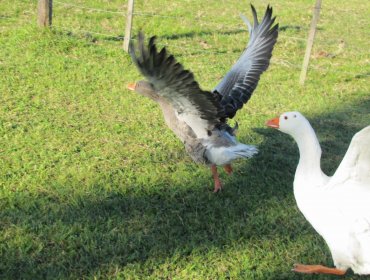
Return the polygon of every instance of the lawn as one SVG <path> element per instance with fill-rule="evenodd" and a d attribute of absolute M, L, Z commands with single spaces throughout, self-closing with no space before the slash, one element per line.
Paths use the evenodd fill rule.
<path fill-rule="evenodd" d="M 235 116 L 240 128 L 238 136 L 241 142 L 258 145 L 260 152 L 255 158 L 235 163 L 233 177 L 221 172 L 224 187 L 221 193 L 212 194 L 213 184 L 209 168 L 192 163 L 180 142 L 165 126 L 160 110 L 153 102 L 127 90 L 126 85 L 141 78 L 130 58 L 121 48 L 125 16 L 116 12 L 125 11 L 127 1 L 66 1 L 77 6 L 66 5 L 64 1 L 54 1 L 53 30 L 42 30 L 36 26 L 36 1 L 0 1 L 0 279 L 338 279 L 334 277 L 296 275 L 290 271 L 295 262 L 333 266 L 329 250 L 296 207 L 292 189 L 295 168 L 299 158 L 297 146 L 290 137 L 264 127 L 265 121 L 284 111 L 299 110 L 309 118 L 318 135 L 323 151 L 322 169 L 331 175 L 340 162 L 354 133 L 370 123 L 369 2 L 360 0 L 344 1 L 324 0 L 306 84 L 302 87 L 298 82 L 314 0 L 253 1 L 261 18 L 268 3 L 272 5 L 280 26 L 279 39 L 274 51 L 271 65 L 248 104 Z M 147 1 L 137 0 L 133 31 L 143 30 L 148 36 L 157 35 L 159 46 L 166 45 L 184 66 L 193 71 L 203 89 L 212 89 L 240 55 L 247 41 L 248 33 L 239 16 L 240 11 L 251 19 L 250 3 L 236 0 L 224 1 Z M 358 279 L 351 271 L 344 279 Z"/>

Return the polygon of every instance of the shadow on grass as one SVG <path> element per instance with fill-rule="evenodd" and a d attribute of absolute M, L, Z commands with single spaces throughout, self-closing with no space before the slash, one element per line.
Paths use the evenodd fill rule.
<path fill-rule="evenodd" d="M 358 74 L 357 73 L 354 77 L 345 79 L 346 82 L 349 82 L 356 79 L 356 80 L 361 79 L 365 79 L 370 77 L 370 72 L 363 72 L 365 73 Z"/>
<path fill-rule="evenodd" d="M 305 30 L 309 31 L 308 30 L 307 26 L 293 25 L 283 25 L 279 26 L 279 28 L 280 33 L 281 32 L 288 31 L 292 30 L 290 31 L 298 31 Z M 317 27 L 317 30 L 323 31 L 325 29 L 321 27 Z"/>
<path fill-rule="evenodd" d="M 100 34 L 91 33 L 87 31 L 83 31 L 78 33 L 72 31 L 55 29 L 52 31 L 56 34 L 63 35 L 65 34 L 75 39 L 83 38 L 87 41 L 92 43 L 96 43 L 99 41 L 123 41 L 124 37 L 123 35 L 113 36 L 105 36 L 104 34 Z M 197 55 L 204 54 L 205 52 L 214 54 L 215 55 L 219 54 L 234 53 L 241 53 L 244 49 L 237 48 L 231 51 L 229 50 L 221 50 L 219 49 L 215 50 L 211 50 L 205 49 L 197 43 L 193 50 L 186 49 L 185 55 L 182 47 L 178 45 L 172 45 L 170 42 L 167 47 L 177 58 L 182 56 Z M 191 38 L 197 36 L 201 36 L 199 37 L 215 34 L 211 32 L 201 31 L 203 32 L 190 32 L 179 34 L 173 35 L 167 35 L 159 36 L 159 39 L 163 39 L 174 40 L 181 38 Z M 247 32 L 246 30 L 235 30 L 231 31 L 218 32 L 220 34 L 227 35 L 236 34 L 240 33 Z M 136 41 L 137 35 L 138 34 L 134 34 L 131 40 Z M 155 34 L 145 34 L 149 37 L 153 36 Z"/>
<path fill-rule="evenodd" d="M 66 30 L 61 31 L 57 28 L 53 31 L 60 34 L 66 34 L 73 37 L 79 37 L 81 36 L 85 38 L 94 42 L 99 40 L 108 41 L 124 41 L 124 34 L 120 34 L 116 36 L 112 36 L 86 31 L 79 32 L 79 36 L 75 32 Z M 158 36 L 158 39 L 176 40 L 184 38 L 188 39 L 196 37 L 201 37 L 205 36 L 214 35 L 216 31 L 190 31 L 192 32 L 187 32 L 175 34 L 171 33 L 166 35 Z M 217 30 L 217 34 L 226 36 L 239 34 L 242 33 L 248 33 L 247 27 L 242 29 L 238 29 L 222 31 L 223 30 Z M 280 32 L 290 31 L 289 30 L 299 31 L 304 27 L 296 25 L 285 25 L 278 28 Z M 132 35 L 132 39 L 136 40 L 137 36 L 137 32 Z M 153 36 L 157 34 L 147 34 L 147 36 Z M 322 30 L 322 28 L 318 28 L 318 30 Z"/>
<path fill-rule="evenodd" d="M 97 34 L 93 32 L 84 31 L 77 33 L 72 31 L 64 30 L 59 30 L 57 28 L 53 30 L 55 33 L 62 34 L 76 38 L 83 37 L 94 42 L 99 40 L 108 41 L 124 41 L 124 34 L 120 34 L 116 36 L 110 36 L 102 34 Z M 188 32 L 176 34 L 173 34 L 158 36 L 159 39 L 175 40 L 183 38 L 189 38 L 206 36 L 210 35 L 214 35 L 215 32 L 209 31 L 202 31 L 198 32 L 192 31 L 194 32 Z M 217 31 L 218 35 L 231 35 L 248 32 L 248 29 L 235 29 L 237 30 Z M 134 33 L 131 39 L 136 41 L 137 37 L 137 33 Z M 156 34 L 147 34 L 147 36 L 153 36 Z M 144 32 L 145 34 L 145 29 Z"/>
<path fill-rule="evenodd" d="M 190 38 L 206 36 L 213 35 L 216 33 L 213 31 L 203 31 L 197 32 L 193 31 L 191 32 L 187 32 L 178 34 L 174 34 L 164 35 L 160 36 L 160 38 L 171 40 L 175 40 L 183 38 Z M 248 30 L 246 29 L 234 29 L 236 30 L 218 31 L 217 32 L 218 35 L 223 35 L 225 36 L 238 34 L 243 33 L 248 33 Z"/>
<path fill-rule="evenodd" d="M 66 34 L 67 36 L 71 36 L 77 38 L 82 36 L 83 37 L 94 42 L 99 40 L 108 41 L 124 41 L 124 34 L 120 34 L 116 36 L 111 36 L 103 34 L 96 34 L 93 32 L 85 31 L 79 32 L 79 36 L 72 30 L 59 30 L 57 28 L 53 31 L 60 34 Z M 201 37 L 205 36 L 214 35 L 216 31 L 190 31 L 192 32 L 187 32 L 175 34 L 171 33 L 166 35 L 158 36 L 158 39 L 176 40 L 184 38 L 188 39 L 196 37 Z M 222 31 L 223 30 L 217 30 L 217 34 L 226 36 L 239 34 L 242 33 L 248 33 L 248 28 L 241 28 L 243 29 L 238 29 Z M 279 27 L 279 32 L 284 32 L 290 30 L 300 31 L 304 27 L 296 25 L 287 25 Z M 137 33 L 132 34 L 132 39 L 136 41 Z M 157 34 L 147 34 L 147 36 L 153 36 Z"/>
<path fill-rule="evenodd" d="M 4 236 L 8 243 L 1 245 L 1 258 L 0 271 L 1 279 L 80 278 L 107 275 L 114 277 L 115 268 L 121 269 L 129 265 L 134 265 L 141 269 L 140 273 L 150 276 L 152 271 L 174 255 L 183 260 L 195 252 L 204 257 L 213 248 L 221 249 L 236 243 L 245 245 L 245 250 L 252 250 L 251 244 L 260 237 L 293 242 L 303 234 L 316 235 L 301 215 L 294 211 L 285 209 L 295 204 L 292 192 L 293 175 L 298 159 L 298 150 L 291 137 L 267 128 L 256 130 L 265 136 L 265 141 L 259 146 L 260 154 L 253 159 L 237 164 L 234 176 L 230 177 L 223 176 L 225 184 L 224 190 L 218 194 L 211 193 L 211 189 L 195 187 L 201 185 L 210 186 L 209 181 L 194 179 L 194 189 L 186 186 L 172 186 L 164 185 L 149 192 L 140 186 L 132 186 L 122 193 L 104 191 L 97 185 L 97 192 L 78 197 L 73 201 L 60 201 L 58 197 L 40 193 L 37 197 L 26 193 L 16 193 L 12 202 L 2 201 L 1 224 L 2 231 L 10 234 L 14 228 L 24 233 L 26 245 L 8 236 Z M 323 164 L 325 169 L 331 171 L 335 170 L 347 148 L 354 133 L 369 123 L 368 119 L 359 120 L 363 112 L 368 115 L 370 99 L 337 112 L 330 112 L 310 119 L 321 141 L 324 157 Z M 263 273 L 269 279 L 328 279 L 315 276 L 305 276 L 297 275 L 285 270 L 284 264 L 285 260 L 281 260 L 281 268 L 277 265 L 274 270 Z M 308 262 L 318 262 L 332 266 L 329 251 L 323 248 L 325 259 L 303 259 Z M 253 270 L 262 270 L 256 262 L 248 273 L 253 276 Z M 319 239 L 317 246 L 325 246 L 323 240 Z"/>

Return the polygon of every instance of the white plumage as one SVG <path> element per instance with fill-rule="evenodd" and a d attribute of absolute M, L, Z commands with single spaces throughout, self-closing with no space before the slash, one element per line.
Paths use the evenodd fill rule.
<path fill-rule="evenodd" d="M 298 265 L 295 270 L 299 272 L 314 273 L 343 274 L 350 267 L 356 274 L 370 274 L 370 126 L 363 129 L 354 136 L 343 160 L 333 176 L 328 178 L 322 171 L 320 165 L 321 149 L 314 131 L 308 121 L 298 112 L 290 112 L 282 114 L 279 118 L 268 121 L 267 125 L 277 128 L 281 131 L 291 135 L 297 143 L 300 151 L 300 158 L 295 175 L 294 184 L 294 193 L 298 207 L 305 217 L 315 229 L 325 240 L 331 252 L 336 269 L 327 268 L 322 266 L 310 266 Z"/>
<path fill-rule="evenodd" d="M 238 143 L 234 146 L 228 147 L 213 147 L 207 148 L 206 153 L 207 158 L 212 162 L 213 162 L 217 165 L 226 165 L 239 158 L 249 158 L 258 153 L 258 149 L 254 146 L 252 145 L 248 145 L 240 143 Z"/>

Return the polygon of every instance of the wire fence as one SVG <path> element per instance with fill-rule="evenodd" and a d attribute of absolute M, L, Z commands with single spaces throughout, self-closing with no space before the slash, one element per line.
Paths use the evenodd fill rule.
<path fill-rule="evenodd" d="M 105 13 L 118 14 L 124 15 L 127 13 L 120 11 L 114 11 L 105 9 L 101 9 L 88 7 L 81 5 L 74 4 L 72 3 L 59 1 L 53 0 L 53 3 L 59 4 L 63 6 L 72 7 L 80 9 L 87 10 L 93 12 L 101 12 Z"/>
<path fill-rule="evenodd" d="M 53 0 L 53 9 L 58 10 L 58 16 L 72 16 L 77 13 L 99 14 L 103 17 L 109 17 L 109 21 L 120 22 L 120 31 L 116 32 L 103 32 L 99 30 L 92 30 L 88 28 L 76 26 L 66 25 L 59 23 L 53 23 L 53 29 L 58 31 L 70 33 L 83 37 L 91 38 L 95 36 L 97 40 L 108 41 L 123 41 L 126 37 L 123 35 L 124 23 L 128 13 L 124 10 L 104 9 L 75 3 L 56 0 Z M 168 47 L 174 54 L 178 51 L 183 54 L 196 55 L 212 54 L 213 55 L 223 55 L 235 51 L 242 51 L 243 45 L 239 48 L 229 49 L 219 49 L 206 43 L 195 44 L 191 40 L 191 45 L 187 44 L 186 37 L 183 41 L 177 36 L 173 36 L 173 39 L 169 38 L 163 38 L 165 39 L 161 44 Z M 208 37 L 212 37 L 212 35 L 226 34 L 223 24 L 207 21 L 205 18 L 197 16 L 188 16 L 165 14 L 141 11 L 133 11 L 134 18 L 141 17 L 148 21 L 148 18 L 168 19 L 180 21 L 188 21 L 195 22 L 212 31 L 207 33 Z M 349 49 L 348 43 L 338 38 L 332 38 L 316 36 L 315 41 L 315 45 L 323 49 L 311 55 L 319 57 L 335 57 L 343 51 L 343 48 Z M 278 43 L 292 45 L 300 44 L 303 49 L 307 40 L 308 26 L 306 21 L 306 26 L 294 26 L 292 29 L 298 34 L 292 35 L 287 35 L 280 31 Z M 277 64 L 284 67 L 293 69 L 297 71 L 302 68 L 301 61 L 304 57 L 301 53 L 301 57 L 292 57 L 290 54 L 286 57 L 277 57 L 274 55 L 271 61 L 272 64 Z M 326 70 L 322 66 L 311 63 L 308 69 L 321 72 Z M 362 55 L 363 49 L 357 48 L 351 44 L 351 54 L 354 55 Z M 238 24 L 235 33 L 240 32 L 248 32 L 244 24 Z M 354 76 L 358 73 L 353 73 L 341 71 L 342 75 Z M 284 27 L 280 27 L 282 32 Z M 135 40 L 135 38 L 130 38 L 130 40 Z M 222 29 L 218 28 L 221 24 Z M 324 49 L 330 49 L 328 52 Z M 113 19 L 114 16 L 118 18 Z M 77 22 L 79 17 L 77 16 Z"/>

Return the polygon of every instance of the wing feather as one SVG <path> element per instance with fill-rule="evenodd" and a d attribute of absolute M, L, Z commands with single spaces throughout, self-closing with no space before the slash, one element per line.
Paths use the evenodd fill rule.
<path fill-rule="evenodd" d="M 342 161 L 337 170 L 331 179 L 330 184 L 334 186 L 343 182 L 350 180 L 355 182 L 363 186 L 366 186 L 370 191 L 370 126 L 368 126 L 363 129 L 355 134 L 345 155 Z"/>
<path fill-rule="evenodd" d="M 215 88 L 214 91 L 221 95 L 221 104 L 224 108 L 226 117 L 230 118 L 234 117 L 236 113 L 250 98 L 257 85 L 262 73 L 268 68 L 272 54 L 272 51 L 278 36 L 278 24 L 273 25 L 276 17 L 272 18 L 272 8 L 268 6 L 261 23 L 259 23 L 256 11 L 253 5 L 251 5 L 254 22 L 253 28 L 246 18 L 242 16 L 243 21 L 246 23 L 250 32 L 250 38 L 247 46 L 239 59 L 221 81 Z"/>
<path fill-rule="evenodd" d="M 169 55 L 164 47 L 158 53 L 155 41 L 156 37 L 151 37 L 147 45 L 145 45 L 143 32 L 139 32 L 137 46 L 130 44 L 130 54 L 133 60 L 140 71 L 153 86 L 158 95 L 165 99 L 175 110 L 178 117 L 187 123 L 194 130 L 198 137 L 202 137 L 206 135 L 208 130 L 220 123 L 220 119 L 223 114 L 223 110 L 215 94 L 201 90 L 197 82 L 195 81 L 193 73 L 185 69 L 181 64 L 177 62 L 173 55 Z"/>

